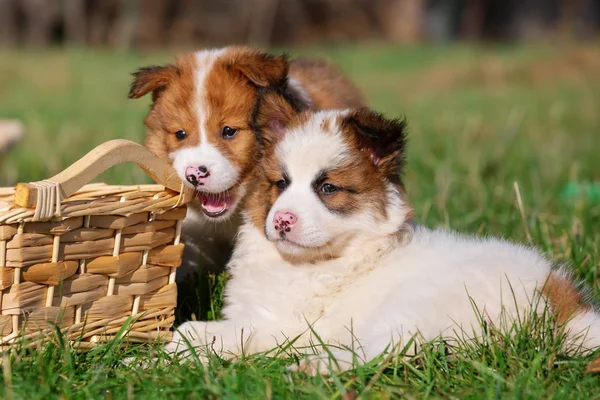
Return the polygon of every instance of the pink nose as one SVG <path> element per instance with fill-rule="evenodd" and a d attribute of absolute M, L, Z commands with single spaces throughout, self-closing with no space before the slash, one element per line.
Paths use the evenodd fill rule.
<path fill-rule="evenodd" d="M 195 186 L 204 185 L 202 181 L 210 176 L 210 173 L 207 167 L 203 165 L 191 165 L 186 168 L 186 178 L 188 182 Z"/>
<path fill-rule="evenodd" d="M 294 225 L 297 221 L 297 216 L 293 213 L 289 211 L 278 211 L 274 216 L 273 220 L 274 226 L 276 231 L 278 231 L 280 236 L 285 237 L 287 232 L 288 234 Z"/>

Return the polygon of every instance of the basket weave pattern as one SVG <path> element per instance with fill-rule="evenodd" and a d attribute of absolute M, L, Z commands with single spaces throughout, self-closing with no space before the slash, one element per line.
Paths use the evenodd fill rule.
<path fill-rule="evenodd" d="M 68 198 L 58 201 L 53 219 L 41 221 L 35 210 L 14 205 L 15 189 L 0 189 L 0 345 L 4 345 L 24 337 L 35 338 L 55 330 L 58 324 L 70 338 L 84 347 L 111 339 L 130 317 L 132 321 L 127 337 L 133 341 L 167 340 L 173 323 L 177 294 L 174 274 L 181 261 L 183 246 L 180 242 L 182 221 L 186 213 L 186 207 L 181 194 L 159 185 L 119 186 L 94 184 L 86 185 Z"/>

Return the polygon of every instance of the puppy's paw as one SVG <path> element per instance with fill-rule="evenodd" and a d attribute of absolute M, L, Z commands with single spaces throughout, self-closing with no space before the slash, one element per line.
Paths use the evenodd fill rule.
<path fill-rule="evenodd" d="M 178 327 L 178 329 L 174 332 L 172 340 L 164 346 L 164 350 L 170 358 L 171 362 L 179 362 L 192 361 L 197 359 L 204 364 L 207 362 L 206 351 L 206 345 L 200 339 L 199 331 L 204 328 L 204 322 L 187 322 Z"/>

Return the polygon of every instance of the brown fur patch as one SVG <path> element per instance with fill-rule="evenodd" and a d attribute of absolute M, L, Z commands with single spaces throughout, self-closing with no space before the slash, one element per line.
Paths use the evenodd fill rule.
<path fill-rule="evenodd" d="M 353 162 L 342 165 L 334 169 L 324 172 L 322 176 L 317 179 L 314 186 L 315 191 L 324 205 L 333 212 L 345 215 L 368 209 L 374 209 L 380 217 L 385 218 L 386 214 L 385 208 L 386 204 L 385 185 L 383 180 L 370 162 L 360 155 L 358 149 L 353 156 Z M 321 188 L 325 184 L 332 184 L 340 189 L 330 194 L 322 192 Z"/>
<path fill-rule="evenodd" d="M 316 60 L 299 58 L 290 62 L 289 77 L 298 81 L 311 97 L 313 102 L 313 109 L 334 109 L 357 108 L 364 107 L 366 102 L 362 93 L 337 67 L 323 60 Z"/>
<path fill-rule="evenodd" d="M 339 122 L 342 132 L 350 144 L 350 148 L 359 149 L 363 154 L 362 158 L 369 158 L 383 176 L 400 187 L 402 186 L 400 176 L 404 161 L 406 141 L 406 121 L 402 119 L 387 119 L 382 115 L 366 108 L 362 108 L 351 112 Z"/>
<path fill-rule="evenodd" d="M 289 63 L 287 57 L 283 55 L 275 56 L 265 53 L 259 50 L 246 47 L 230 47 L 227 52 L 226 62 L 228 67 L 236 70 L 240 72 L 251 82 L 255 85 L 261 87 L 275 86 L 276 87 L 283 87 L 286 83 L 289 67 Z"/>
<path fill-rule="evenodd" d="M 194 72 L 196 67 L 196 59 L 193 53 L 179 56 L 171 68 L 175 71 L 171 76 L 167 84 L 161 87 L 159 95 L 154 97 L 154 101 L 144 122 L 148 129 L 145 145 L 153 152 L 165 160 L 170 161 L 168 154 L 184 146 L 193 146 L 198 144 L 200 139 L 199 126 L 195 104 Z M 174 133 L 183 129 L 188 137 L 182 141 L 177 140 Z"/>
<path fill-rule="evenodd" d="M 552 309 L 556 316 L 557 322 L 561 324 L 565 322 L 570 318 L 579 312 L 589 310 L 591 307 L 585 301 L 583 294 L 575 287 L 571 281 L 557 274 L 551 273 L 543 288 L 542 292 L 546 297 Z"/>

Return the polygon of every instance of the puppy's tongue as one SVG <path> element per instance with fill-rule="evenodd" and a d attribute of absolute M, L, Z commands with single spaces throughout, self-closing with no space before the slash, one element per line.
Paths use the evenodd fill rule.
<path fill-rule="evenodd" d="M 201 202 L 202 208 L 205 214 L 209 216 L 216 216 L 220 215 L 224 213 L 229 209 L 231 202 L 230 196 L 228 192 L 214 193 L 204 193 L 200 192 L 198 196 Z"/>

